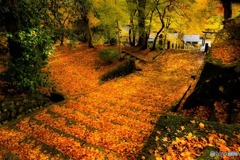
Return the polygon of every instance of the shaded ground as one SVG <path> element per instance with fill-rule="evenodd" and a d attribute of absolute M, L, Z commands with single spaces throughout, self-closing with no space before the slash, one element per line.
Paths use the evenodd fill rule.
<path fill-rule="evenodd" d="M 144 65 L 141 72 L 136 72 L 127 76 L 109 81 L 99 86 L 99 77 L 111 68 L 114 68 L 117 64 L 110 66 L 106 66 L 97 57 L 97 49 L 88 49 L 84 46 L 79 46 L 74 54 L 68 54 L 68 52 L 58 53 L 52 58 L 49 68 L 53 75 L 52 77 L 58 85 L 57 90 L 65 94 L 69 99 L 65 101 L 51 106 L 37 113 L 4 126 L 0 130 L 0 158 L 7 157 L 13 160 L 15 154 L 17 158 L 24 159 L 92 159 L 96 158 L 101 159 L 124 159 L 128 158 L 132 159 L 136 159 L 154 128 L 159 116 L 167 112 L 173 106 L 177 104 L 193 80 L 191 77 L 196 75 L 203 64 L 203 55 L 198 53 L 188 53 L 186 52 L 176 53 L 167 52 L 159 56 L 156 60 Z"/>
<path fill-rule="evenodd" d="M 13 119 L 20 118 L 29 113 L 34 112 L 38 110 L 51 103 L 51 100 L 45 96 L 38 94 L 40 95 L 29 95 L 21 93 L 16 92 L 16 91 L 7 81 L 4 75 L 5 73 L 3 72 L 7 69 L 4 66 L 9 56 L 9 54 L 5 53 L 0 53 L 0 125 L 3 124 L 7 123 Z"/>
<path fill-rule="evenodd" d="M 184 111 L 184 115 L 192 117 L 199 118 L 203 120 L 207 120 L 216 121 L 220 123 L 224 123 L 239 124 L 240 122 L 240 56 L 240 18 L 239 16 L 231 20 L 227 28 L 223 29 L 216 34 L 216 38 L 212 46 L 211 52 L 207 55 L 206 62 L 200 79 L 198 82 L 197 86 L 191 95 L 187 99 L 185 103 L 183 108 L 188 108 Z"/>

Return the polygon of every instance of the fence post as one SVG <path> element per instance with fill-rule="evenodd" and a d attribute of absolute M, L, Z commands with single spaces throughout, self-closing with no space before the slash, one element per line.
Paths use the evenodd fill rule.
<path fill-rule="evenodd" d="M 167 49 L 170 49 L 170 41 L 167 41 Z"/>

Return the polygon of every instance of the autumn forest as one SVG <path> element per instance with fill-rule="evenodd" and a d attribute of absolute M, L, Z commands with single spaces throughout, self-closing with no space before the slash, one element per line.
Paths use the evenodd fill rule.
<path fill-rule="evenodd" d="M 31 0 L 0 0 L 0 159 L 7 160 L 107 160 L 209 160 L 213 159 L 236 160 L 240 158 L 240 0 Z"/>

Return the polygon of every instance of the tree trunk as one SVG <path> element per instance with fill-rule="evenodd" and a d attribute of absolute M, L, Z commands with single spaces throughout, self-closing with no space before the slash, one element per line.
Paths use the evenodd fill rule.
<path fill-rule="evenodd" d="M 119 53 L 121 53 L 121 45 L 120 32 L 119 19 L 119 18 L 118 16 L 116 21 L 117 29 L 118 34 L 117 32 L 118 41 Z M 117 5 L 117 0 L 115 0 L 115 5 Z"/>
<path fill-rule="evenodd" d="M 153 16 L 155 9 L 153 9 L 152 11 L 151 9 L 150 21 L 149 26 L 148 26 L 146 35 L 145 40 L 145 47 L 147 50 L 148 44 L 148 40 L 151 32 L 152 22 Z M 155 43 L 156 43 L 156 42 L 155 41 Z"/>
<path fill-rule="evenodd" d="M 61 44 L 59 45 L 63 45 L 65 32 L 64 33 L 65 24 L 70 15 L 69 13 L 64 20 L 62 24 L 61 20 L 59 20 L 59 23 L 61 27 Z"/>
<path fill-rule="evenodd" d="M 3 3 L 3 4 L 9 8 L 9 11 L 5 13 L 4 18 L 5 16 L 5 27 L 7 32 L 11 34 L 13 34 L 19 31 L 20 29 L 20 22 L 18 18 L 18 16 L 16 16 L 16 2 L 13 0 L 4 0 Z M 13 60 L 18 57 L 19 57 L 22 50 L 22 47 L 21 49 L 20 44 L 15 41 L 10 36 L 8 39 L 9 54 L 10 53 L 12 60 Z"/>
<path fill-rule="evenodd" d="M 60 45 L 63 46 L 64 38 L 64 31 L 62 31 L 61 36 L 61 41 Z"/>
<path fill-rule="evenodd" d="M 136 38 L 136 33 L 134 21 L 134 16 L 135 16 L 137 12 L 137 8 L 134 6 L 137 5 L 137 0 L 127 0 L 127 1 L 129 8 L 130 18 L 129 33 L 129 38 L 128 36 L 130 46 L 135 46 Z"/>
<path fill-rule="evenodd" d="M 84 20 L 86 26 L 88 38 L 88 47 L 90 48 L 94 48 L 92 41 L 92 35 L 90 26 L 88 17 L 85 17 Z"/>
<path fill-rule="evenodd" d="M 136 35 L 134 33 L 133 37 L 132 46 L 135 46 L 136 42 Z"/>
<path fill-rule="evenodd" d="M 220 0 L 222 1 L 222 5 L 224 9 L 224 21 L 223 22 L 225 28 L 228 21 L 232 16 L 232 7 L 231 0 Z"/>
<path fill-rule="evenodd" d="M 145 16 L 146 0 L 138 0 L 138 20 L 139 34 L 139 38 L 138 45 L 136 46 L 141 47 L 141 49 L 146 49 L 145 42 Z"/>
<path fill-rule="evenodd" d="M 136 32 L 134 30 L 134 25 L 133 18 L 130 19 L 129 35 L 129 40 L 130 46 L 135 46 L 136 38 Z"/>
<path fill-rule="evenodd" d="M 150 34 L 151 33 L 146 33 L 145 36 L 145 42 L 144 40 L 145 43 L 143 49 L 147 49 L 148 47 L 148 41 Z"/>
<path fill-rule="evenodd" d="M 162 31 L 164 29 L 165 25 L 164 19 L 168 8 L 172 5 L 170 0 L 170 4 L 169 4 L 163 9 L 163 13 L 161 13 L 158 7 L 156 9 L 159 15 L 159 19 L 160 19 L 162 25 L 160 29 L 157 33 L 156 37 L 155 37 L 152 49 L 153 50 L 157 49 L 156 48 L 156 42 L 159 35 Z M 169 27 L 168 25 L 167 27 Z"/>

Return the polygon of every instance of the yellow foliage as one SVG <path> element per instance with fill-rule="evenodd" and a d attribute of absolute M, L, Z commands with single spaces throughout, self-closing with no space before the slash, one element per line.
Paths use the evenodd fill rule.
<path fill-rule="evenodd" d="M 94 16 L 95 15 L 91 12 L 89 12 L 88 17 L 90 22 L 90 26 L 91 28 L 94 27 L 98 26 L 100 24 L 100 20 Z"/>

